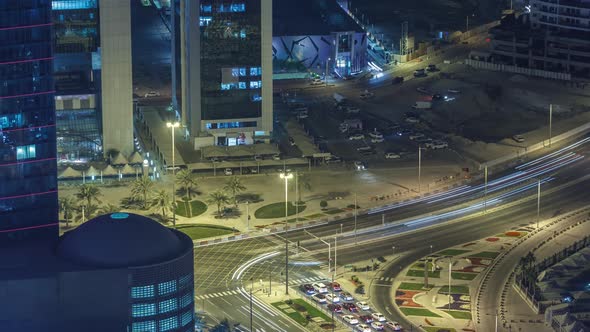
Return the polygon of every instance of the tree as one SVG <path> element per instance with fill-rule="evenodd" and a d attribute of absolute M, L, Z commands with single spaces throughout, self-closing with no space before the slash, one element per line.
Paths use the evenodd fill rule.
<path fill-rule="evenodd" d="M 175 179 L 180 188 L 184 189 L 185 190 L 187 199 L 190 200 L 191 196 L 191 192 L 196 186 L 197 188 L 197 181 L 193 174 L 190 170 L 183 169 L 176 174 L 176 179 Z"/>
<path fill-rule="evenodd" d="M 137 179 L 133 181 L 131 190 L 131 194 L 134 200 L 141 200 L 144 210 L 148 208 L 149 197 L 151 192 L 153 188 L 153 182 L 149 177 L 145 176 Z"/>
<path fill-rule="evenodd" d="M 307 191 L 311 191 L 312 189 L 311 179 L 309 175 L 309 173 L 302 173 L 297 175 L 297 179 L 296 181 L 299 187 L 298 190 L 298 198 L 297 196 L 298 204 L 302 201 L 301 197 L 302 189 L 304 189 Z"/>
<path fill-rule="evenodd" d="M 164 190 L 160 190 L 155 193 L 155 194 L 152 199 L 151 205 L 155 207 L 161 209 L 162 215 L 165 221 L 166 219 L 167 221 L 166 210 L 170 209 L 171 205 L 170 204 L 170 197 L 168 193 Z"/>
<path fill-rule="evenodd" d="M 101 203 L 100 199 L 98 197 L 102 196 L 102 194 L 99 188 L 93 185 L 87 184 L 83 184 L 79 189 L 76 195 L 77 198 L 82 200 L 86 200 L 86 206 L 90 207 L 93 200 L 97 202 L 97 203 Z"/>
<path fill-rule="evenodd" d="M 64 216 L 64 218 L 66 222 L 66 227 L 69 227 L 69 221 L 73 218 L 75 210 L 76 210 L 76 206 L 75 202 L 72 197 L 65 197 L 59 199 L 59 206 L 60 212 L 62 212 Z"/>
<path fill-rule="evenodd" d="M 237 206 L 237 198 L 236 198 L 238 194 L 246 189 L 246 188 L 242 183 L 240 179 L 234 176 L 234 177 L 230 178 L 226 183 L 224 190 L 230 194 L 234 204 L 235 205 Z"/>
<path fill-rule="evenodd" d="M 229 198 L 227 194 L 223 191 L 219 190 L 209 194 L 208 204 L 216 204 L 217 206 L 217 211 L 220 216 L 222 208 L 222 207 L 226 207 L 224 206 L 229 203 Z"/>
<path fill-rule="evenodd" d="M 327 201 L 323 200 L 321 201 L 320 202 L 320 206 L 322 209 L 322 210 L 326 208 L 328 205 Z"/>
<path fill-rule="evenodd" d="M 110 214 L 118 212 L 121 210 L 120 207 L 110 203 L 107 204 L 102 206 L 98 209 L 98 213 L 99 215 Z"/>

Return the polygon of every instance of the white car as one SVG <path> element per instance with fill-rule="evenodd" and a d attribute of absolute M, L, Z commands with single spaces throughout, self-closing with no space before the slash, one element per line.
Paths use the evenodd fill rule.
<path fill-rule="evenodd" d="M 364 170 L 366 169 L 366 165 L 361 161 L 355 161 L 354 164 L 355 168 L 360 171 L 360 170 Z"/>
<path fill-rule="evenodd" d="M 355 135 L 351 135 L 347 138 L 350 140 L 361 140 L 365 138 L 366 137 L 362 134 L 353 134 Z"/>
<path fill-rule="evenodd" d="M 400 155 L 395 153 L 389 152 L 390 153 L 386 153 L 385 156 L 386 159 L 399 159 L 400 157 Z"/>
<path fill-rule="evenodd" d="M 369 135 L 371 138 L 375 138 L 380 139 L 378 138 L 383 138 L 383 136 L 380 132 L 375 131 L 369 132 L 368 136 Z"/>
<path fill-rule="evenodd" d="M 358 324 L 358 320 L 355 316 L 351 315 L 344 315 L 343 317 L 342 315 L 343 320 L 348 323 L 352 325 Z"/>
<path fill-rule="evenodd" d="M 228 175 L 233 175 L 233 170 L 231 168 L 227 168 L 224 170 L 224 174 L 230 176 Z"/>
<path fill-rule="evenodd" d="M 280 154 L 277 154 L 273 155 L 273 160 L 281 160 L 281 158 Z"/>
<path fill-rule="evenodd" d="M 525 141 L 525 138 L 521 135 L 515 135 L 511 138 L 515 141 L 519 143 L 521 143 Z"/>
<path fill-rule="evenodd" d="M 405 119 L 406 122 L 411 123 L 419 123 L 420 120 L 418 118 L 414 117 L 409 117 Z"/>
<path fill-rule="evenodd" d="M 339 303 L 340 301 L 340 297 L 339 299 L 338 295 L 326 294 L 326 299 L 332 303 Z"/>
<path fill-rule="evenodd" d="M 461 91 L 459 89 L 453 88 L 449 88 L 447 91 L 450 93 L 460 93 Z"/>
<path fill-rule="evenodd" d="M 381 331 L 384 329 L 384 325 L 381 322 L 375 321 L 371 323 L 371 327 L 377 331 Z"/>
<path fill-rule="evenodd" d="M 372 332 L 370 326 L 366 324 L 360 324 L 356 326 L 356 330 L 360 332 Z"/>
<path fill-rule="evenodd" d="M 320 293 L 312 295 L 312 299 L 313 301 L 318 303 L 323 304 L 327 303 L 326 298 L 323 294 L 318 294 Z"/>
<path fill-rule="evenodd" d="M 342 292 L 338 295 L 345 301 L 352 301 L 353 299 L 352 295 L 350 293 L 344 292 Z"/>
<path fill-rule="evenodd" d="M 346 112 L 351 114 L 355 114 L 360 112 L 360 108 L 356 107 L 349 106 L 348 108 L 347 106 Z"/>
<path fill-rule="evenodd" d="M 361 310 L 366 311 L 370 310 L 370 307 L 367 302 L 361 301 L 357 302 L 356 301 L 356 306 Z"/>
<path fill-rule="evenodd" d="M 371 141 L 373 143 L 380 143 L 385 141 L 385 139 L 381 137 L 382 138 L 372 138 Z"/>
<path fill-rule="evenodd" d="M 383 314 L 376 312 L 374 313 L 371 314 L 371 315 L 375 321 L 381 322 L 386 321 L 386 319 Z"/>
<path fill-rule="evenodd" d="M 403 329 L 401 325 L 397 322 L 388 322 L 384 324 L 395 331 L 401 331 Z"/>
<path fill-rule="evenodd" d="M 432 149 L 443 149 L 448 148 L 448 143 L 443 141 L 434 141 L 426 144 L 426 147 Z"/>
<path fill-rule="evenodd" d="M 417 139 L 426 136 L 422 133 L 414 133 L 413 135 L 412 133 L 409 137 L 410 140 L 415 140 Z"/>
<path fill-rule="evenodd" d="M 319 85 L 323 85 L 326 83 L 320 80 L 315 80 L 311 82 L 310 85 L 314 86 Z"/>
<path fill-rule="evenodd" d="M 160 95 L 160 93 L 156 91 L 150 91 L 144 95 L 144 98 L 155 97 L 159 97 Z"/>
<path fill-rule="evenodd" d="M 326 285 L 322 283 L 316 283 L 312 284 L 312 286 L 317 293 L 328 293 L 328 290 Z"/>

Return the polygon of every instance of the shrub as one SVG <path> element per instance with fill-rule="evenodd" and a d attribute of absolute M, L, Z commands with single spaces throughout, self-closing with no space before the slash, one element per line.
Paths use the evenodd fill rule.
<path fill-rule="evenodd" d="M 328 205 L 327 201 L 323 200 L 321 201 L 320 202 L 320 207 L 323 209 L 325 209 Z"/>

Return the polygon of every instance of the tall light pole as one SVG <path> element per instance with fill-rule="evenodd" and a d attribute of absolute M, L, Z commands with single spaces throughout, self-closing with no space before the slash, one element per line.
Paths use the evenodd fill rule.
<path fill-rule="evenodd" d="M 285 294 L 288 295 L 288 240 L 287 236 L 288 230 L 288 180 L 293 178 L 293 174 L 289 173 L 284 170 L 284 172 L 280 174 L 280 179 L 284 179 L 285 185 L 285 277 L 286 275 L 285 284 Z"/>
<path fill-rule="evenodd" d="M 418 149 L 419 154 L 418 155 L 418 189 L 418 193 L 421 194 L 421 151 L 425 148 L 423 148 L 419 146 Z"/>
<path fill-rule="evenodd" d="M 452 265 L 452 256 L 449 256 L 449 264 L 448 283 L 448 310 L 452 310 L 450 309 L 451 305 L 451 283 Z"/>
<path fill-rule="evenodd" d="M 484 210 L 484 215 L 487 211 L 487 193 L 488 175 L 488 167 L 486 164 L 484 171 Z"/>
<path fill-rule="evenodd" d="M 541 186 L 541 181 L 539 178 L 538 182 L 537 205 L 537 229 L 539 229 L 540 208 L 540 204 Z"/>
<path fill-rule="evenodd" d="M 331 60 L 331 59 L 329 56 L 326 61 L 325 74 L 325 84 L 327 88 L 328 82 L 328 73 L 329 63 Z"/>
<path fill-rule="evenodd" d="M 550 104 L 549 113 L 549 147 L 551 147 L 552 133 L 552 104 Z"/>
<path fill-rule="evenodd" d="M 357 242 L 357 195 L 355 191 L 354 196 L 354 227 L 355 245 Z"/>
<path fill-rule="evenodd" d="M 166 126 L 171 129 L 171 134 L 172 142 L 171 140 L 172 166 L 172 176 L 173 174 L 172 183 L 172 190 L 173 206 L 172 211 L 173 209 L 173 225 L 176 226 L 176 221 L 175 212 L 176 208 L 175 191 L 175 132 L 175 128 L 179 128 L 180 124 L 181 123 L 177 122 L 172 123 L 167 121 Z"/>
<path fill-rule="evenodd" d="M 253 312 L 252 307 L 253 297 L 252 293 L 253 289 L 253 277 L 251 277 L 250 282 L 251 280 L 250 297 L 250 331 L 253 331 Z"/>

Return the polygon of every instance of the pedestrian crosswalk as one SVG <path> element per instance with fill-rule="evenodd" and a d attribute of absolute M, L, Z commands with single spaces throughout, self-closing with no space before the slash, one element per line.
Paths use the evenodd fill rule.
<path fill-rule="evenodd" d="M 217 298 L 225 296 L 236 295 L 240 293 L 236 290 L 230 290 L 226 291 L 200 295 L 195 296 L 196 301 L 197 300 L 201 300 L 208 299 Z"/>
<path fill-rule="evenodd" d="M 304 278 L 292 280 L 289 281 L 289 285 L 293 285 L 309 283 L 319 281 L 325 279 L 325 278 L 317 276 L 314 277 Z"/>
<path fill-rule="evenodd" d="M 380 277 L 378 280 L 380 281 L 391 282 L 395 279 L 392 277 Z"/>

